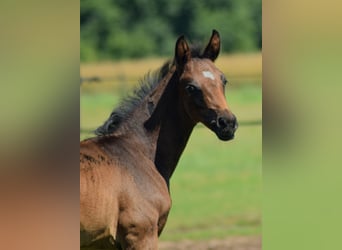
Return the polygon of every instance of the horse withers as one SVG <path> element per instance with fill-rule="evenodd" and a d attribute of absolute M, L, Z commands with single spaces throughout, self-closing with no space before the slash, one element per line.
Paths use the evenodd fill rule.
<path fill-rule="evenodd" d="M 197 48 L 190 48 L 183 35 L 176 41 L 174 61 L 166 62 L 157 73 L 147 75 L 134 95 L 124 100 L 120 106 L 112 112 L 108 120 L 96 130 L 97 137 L 85 140 L 80 143 L 80 221 L 81 249 L 114 249 L 137 250 L 158 249 L 158 237 L 161 233 L 165 225 L 171 205 L 171 200 L 169 190 L 169 181 L 194 127 L 199 121 L 216 134 L 218 138 L 225 141 L 233 139 L 237 126 L 236 118 L 227 104 L 225 96 L 225 86 L 227 81 L 224 75 L 214 64 L 220 50 L 220 37 L 217 31 L 213 30 L 210 40 L 203 52 Z"/>

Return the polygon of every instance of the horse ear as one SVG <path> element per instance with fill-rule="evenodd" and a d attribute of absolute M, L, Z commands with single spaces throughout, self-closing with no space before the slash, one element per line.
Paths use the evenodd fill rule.
<path fill-rule="evenodd" d="M 184 34 L 177 39 L 175 50 L 175 60 L 177 68 L 182 70 L 184 66 L 191 58 L 191 51 L 188 44 L 185 39 Z"/>
<path fill-rule="evenodd" d="M 202 56 L 211 60 L 214 62 L 218 56 L 220 51 L 220 36 L 218 32 L 214 29 L 212 32 L 212 35 L 209 42 L 204 51 Z"/>

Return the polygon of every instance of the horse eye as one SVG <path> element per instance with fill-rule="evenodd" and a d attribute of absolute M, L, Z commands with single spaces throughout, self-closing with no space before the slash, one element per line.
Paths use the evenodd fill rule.
<path fill-rule="evenodd" d="M 194 86 L 190 84 L 186 86 L 185 89 L 189 95 L 190 94 L 191 94 L 195 92 L 197 88 Z"/>
<path fill-rule="evenodd" d="M 224 85 L 226 85 L 228 82 L 226 78 L 225 78 L 222 74 L 221 79 Z"/>

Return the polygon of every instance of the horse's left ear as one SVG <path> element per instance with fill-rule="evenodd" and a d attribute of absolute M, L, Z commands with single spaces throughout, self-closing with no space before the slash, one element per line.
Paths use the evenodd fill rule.
<path fill-rule="evenodd" d="M 204 51 L 202 56 L 211 60 L 214 62 L 218 56 L 220 51 L 220 36 L 218 32 L 214 29 L 212 32 L 212 35 L 209 42 Z"/>
<path fill-rule="evenodd" d="M 183 71 L 182 70 L 184 69 L 184 65 L 189 61 L 191 60 L 191 51 L 188 44 L 185 39 L 184 35 L 183 35 L 179 37 L 176 43 L 175 50 L 175 60 L 177 68 L 177 70 Z"/>

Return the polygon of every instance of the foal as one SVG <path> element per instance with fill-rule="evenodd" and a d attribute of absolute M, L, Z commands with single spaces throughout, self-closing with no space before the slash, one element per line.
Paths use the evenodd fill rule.
<path fill-rule="evenodd" d="M 200 122 L 210 129 L 222 140 L 229 140 L 234 138 L 234 134 L 237 128 L 237 122 L 235 117 L 228 107 L 224 94 L 225 85 L 227 81 L 221 71 L 215 67 L 214 62 L 220 52 L 220 39 L 218 31 L 214 30 L 208 44 L 202 53 L 198 50 L 191 50 L 183 35 L 176 41 L 174 61 L 170 63 L 166 63 L 156 75 L 150 75 L 145 79 L 145 83 L 135 95 L 123 102 L 119 108 L 113 111 L 109 118 L 96 132 L 100 136 L 82 141 L 80 145 L 80 214 L 81 248 L 86 249 L 99 249 L 154 250 L 158 249 L 158 238 L 165 225 L 171 205 L 171 200 L 169 192 L 169 180 L 173 173 L 195 125 Z"/>

